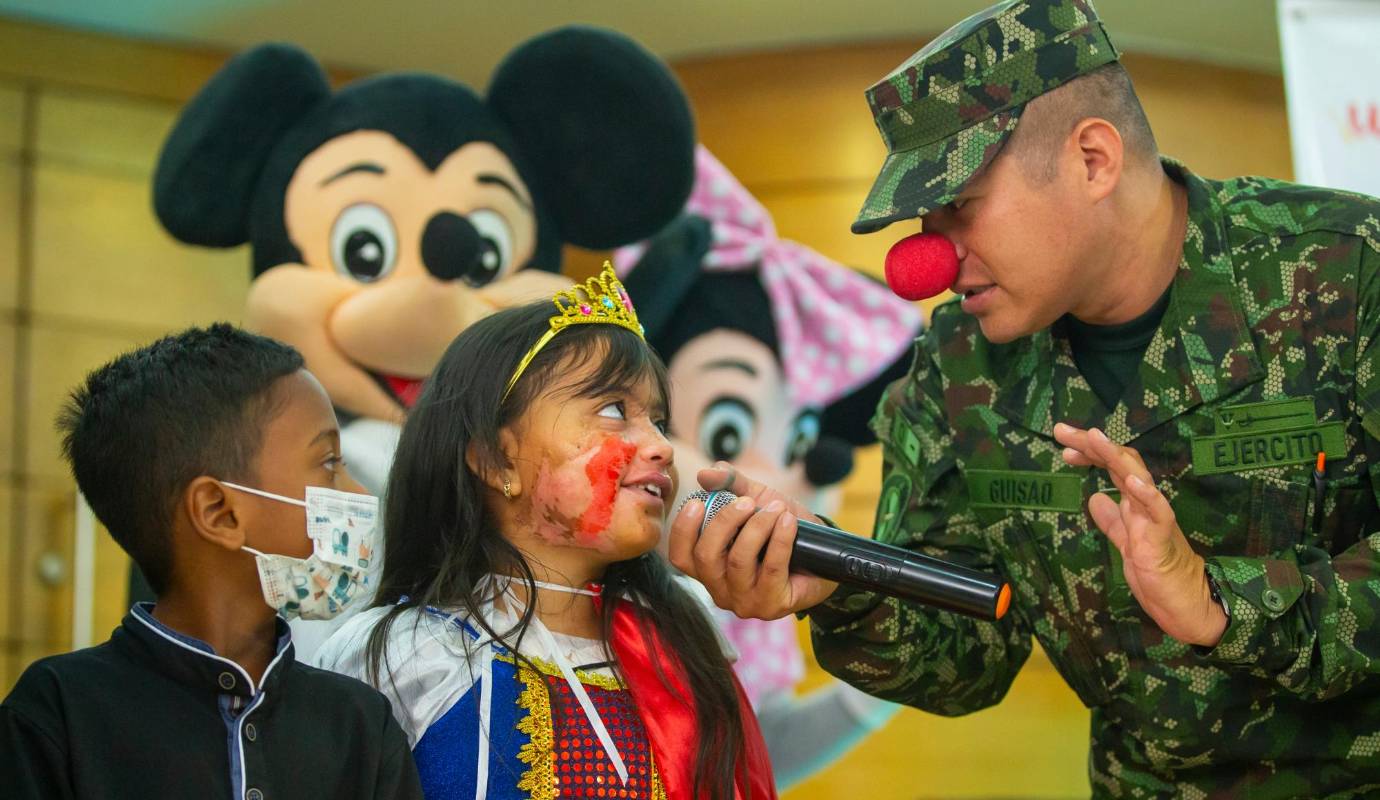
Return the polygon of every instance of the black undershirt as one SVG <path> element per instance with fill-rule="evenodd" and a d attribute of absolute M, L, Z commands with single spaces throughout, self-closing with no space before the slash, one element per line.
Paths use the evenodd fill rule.
<path fill-rule="evenodd" d="M 1169 304 L 1171 290 L 1166 290 L 1150 309 L 1138 317 L 1125 323 L 1110 325 L 1092 325 L 1078 320 L 1071 315 L 1065 315 L 1064 330 L 1069 340 L 1077 367 L 1103 405 L 1110 409 L 1115 407 L 1129 383 L 1133 381 L 1138 372 L 1140 364 Z"/>

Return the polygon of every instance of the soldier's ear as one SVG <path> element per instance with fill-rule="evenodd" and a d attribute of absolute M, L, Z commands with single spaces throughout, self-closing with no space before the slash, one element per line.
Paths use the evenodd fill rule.
<path fill-rule="evenodd" d="M 1111 195 L 1118 185 L 1124 168 L 1124 144 L 1118 130 L 1108 121 L 1096 118 L 1083 120 L 1075 126 L 1069 137 L 1070 146 L 1065 147 L 1061 160 L 1073 161 L 1071 167 L 1078 175 L 1088 203 L 1097 203 Z"/>
<path fill-rule="evenodd" d="M 172 236 L 186 243 L 215 247 L 232 247 L 247 242 L 251 199 L 262 170 L 276 144 L 292 125 L 329 97 L 331 89 L 320 66 L 308 54 L 288 44 L 266 44 L 247 51 L 230 60 L 183 109 L 160 154 L 154 177 L 153 204 L 159 220 Z"/>
<path fill-rule="evenodd" d="M 536 189 L 565 242 L 592 249 L 606 249 L 649 237 L 671 221 L 687 201 L 694 177 L 694 129 L 689 103 L 672 74 L 660 61 L 627 37 L 612 31 L 573 25 L 538 36 L 513 51 L 499 67 L 488 91 L 488 102 L 508 126 L 536 183 Z"/>

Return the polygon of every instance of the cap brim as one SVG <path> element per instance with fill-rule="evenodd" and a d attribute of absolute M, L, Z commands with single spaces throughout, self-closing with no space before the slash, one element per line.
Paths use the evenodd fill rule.
<path fill-rule="evenodd" d="M 897 221 L 922 216 L 954 199 L 974 176 L 994 158 L 1018 122 L 1021 108 L 1006 111 L 963 129 L 952 136 L 929 144 L 888 155 L 851 229 L 856 235 L 875 232 Z"/>

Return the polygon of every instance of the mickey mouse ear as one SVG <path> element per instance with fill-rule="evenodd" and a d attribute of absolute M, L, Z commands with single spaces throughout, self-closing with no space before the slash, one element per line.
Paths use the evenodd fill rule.
<path fill-rule="evenodd" d="M 270 44 L 256 47 L 231 59 L 185 107 L 161 151 L 154 178 L 153 202 L 158 219 L 174 237 L 184 242 L 211 247 L 232 247 L 248 241 L 249 206 L 259 175 L 274 147 L 290 127 L 330 96 L 331 88 L 321 68 L 311 56 L 292 45 Z"/>
<path fill-rule="evenodd" d="M 533 168 L 532 176 L 565 241 L 591 249 L 606 249 L 649 237 L 671 221 L 685 205 L 694 177 L 694 129 L 689 103 L 674 77 L 660 61 L 629 38 L 612 31 L 573 25 L 538 36 L 514 50 L 498 68 L 488 92 L 488 102 L 505 121 L 519 144 L 523 161 Z"/>

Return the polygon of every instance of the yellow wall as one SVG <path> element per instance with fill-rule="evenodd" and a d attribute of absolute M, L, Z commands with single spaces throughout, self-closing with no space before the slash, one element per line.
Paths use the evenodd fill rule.
<path fill-rule="evenodd" d="M 71 586 L 75 489 L 61 458 L 53 420 L 64 395 L 91 369 L 118 353 L 178 328 L 220 319 L 238 320 L 249 275 L 247 251 L 213 251 L 179 245 L 162 232 L 152 214 L 149 186 L 156 153 L 181 104 L 224 62 L 224 55 L 137 43 L 0 20 L 0 692 L 5 692 L 30 660 L 71 647 Z M 103 640 L 124 614 L 127 560 L 103 531 L 97 541 L 93 638 Z"/>
<path fill-rule="evenodd" d="M 247 252 L 211 252 L 177 245 L 161 232 L 151 214 L 148 190 L 153 159 L 177 108 L 224 60 L 218 55 L 0 21 L 0 646 L 0 693 L 33 658 L 70 646 L 70 570 L 73 488 L 59 458 L 51 420 L 64 393 L 90 369 L 119 351 L 184 325 L 238 317 L 249 271 Z M 916 226 L 903 224 L 864 238 L 847 232 L 883 154 L 860 91 L 910 54 L 921 42 L 909 41 L 701 59 L 675 65 L 697 111 L 701 138 L 771 211 L 783 236 L 803 241 L 845 263 L 877 273 L 888 245 Z M 790 793 L 791 800 L 843 797 L 987 796 L 1057 797 L 1085 795 L 1086 714 L 1038 652 L 1000 708 L 950 721 L 910 711 L 836 767 Z M 1279 77 L 1133 55 L 1126 58 L 1164 149 L 1208 176 L 1254 173 L 1290 177 L 1283 93 Z M 124 558 L 106 536 L 99 543 L 96 640 L 117 623 L 124 606 Z M 859 531 L 870 527 L 879 467 L 876 451 L 867 451 L 846 488 L 841 524 Z M 591 273 L 601 254 L 572 253 L 569 273 Z M 44 555 L 66 573 L 49 586 L 38 575 Z M 814 669 L 810 686 L 825 679 Z"/>

